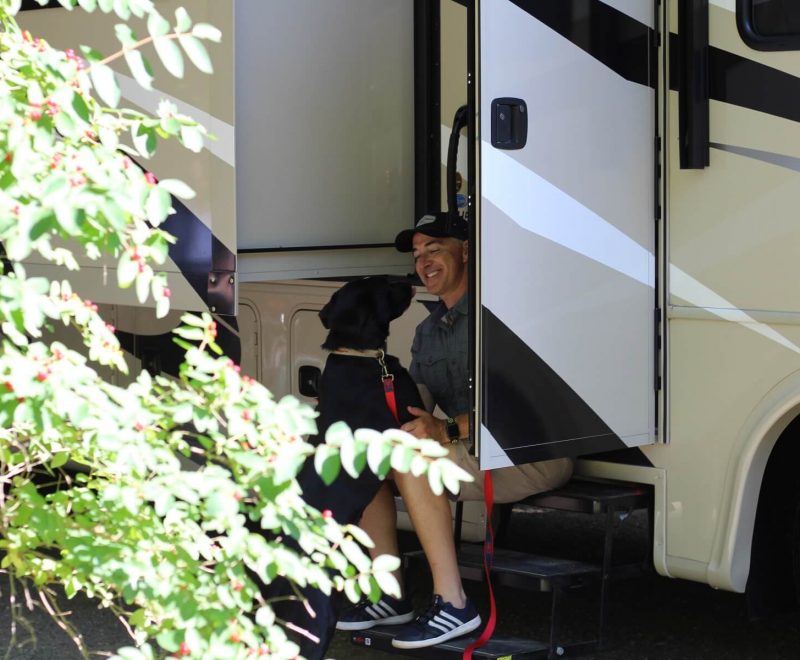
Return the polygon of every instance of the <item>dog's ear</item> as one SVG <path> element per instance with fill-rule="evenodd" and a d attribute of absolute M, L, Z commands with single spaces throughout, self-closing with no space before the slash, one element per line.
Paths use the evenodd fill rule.
<path fill-rule="evenodd" d="M 318 315 L 322 324 L 325 329 L 330 329 L 329 322 L 329 317 L 331 306 L 335 299 L 337 294 L 335 292 L 327 304 L 320 310 Z"/>
<path fill-rule="evenodd" d="M 388 298 L 390 310 L 390 321 L 395 319 L 402 315 L 409 306 L 413 297 L 414 293 L 413 287 L 407 282 L 397 281 L 388 284 Z"/>

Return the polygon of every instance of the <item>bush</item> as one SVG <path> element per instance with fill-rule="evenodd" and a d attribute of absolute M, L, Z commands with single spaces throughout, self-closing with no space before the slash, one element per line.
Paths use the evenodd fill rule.
<path fill-rule="evenodd" d="M 366 466 L 383 476 L 392 468 L 428 474 L 434 490 L 456 489 L 463 472 L 441 457 L 447 452 L 436 443 L 416 440 L 400 431 L 381 433 L 335 425 L 316 449 L 303 438 L 315 432 L 314 411 L 289 396 L 279 401 L 224 356 L 216 343 L 216 326 L 209 314 L 185 315 L 175 340 L 187 351 L 179 378 L 151 377 L 145 371 L 128 387 L 118 387 L 99 376 L 97 367 L 127 370 L 114 329 L 99 316 L 97 305 L 80 297 L 68 282 L 27 276 L 25 263 L 35 256 L 68 271 L 108 254 L 115 260 L 119 285 L 135 287 L 140 301 L 152 300 L 158 316 L 168 312 L 170 293 L 164 273 L 158 272 L 174 239 L 158 227 L 172 211 L 172 195 L 190 198 L 193 192 L 179 180 L 159 180 L 132 162 L 151 157 L 161 139 L 176 139 L 193 151 L 202 150 L 206 131 L 165 101 L 155 117 L 117 107 L 121 96 L 110 64 L 122 57 L 139 83 L 150 85 L 150 69 L 141 48 L 152 47 L 170 73 L 181 75 L 185 56 L 202 71 L 212 72 L 204 41 L 220 39 L 219 31 L 177 10 L 172 23 L 158 13 L 150 0 L 59 0 L 65 7 L 116 14 L 123 22 L 115 28 L 121 49 L 107 56 L 85 46 L 80 54 L 58 50 L 20 29 L 15 19 L 20 0 L 0 0 L 0 238 L 7 254 L 0 281 L 0 482 L 0 554 L 14 591 L 22 590 L 71 630 L 69 619 L 60 615 L 54 601 L 62 587 L 68 598 L 81 591 L 115 612 L 130 630 L 134 645 L 119 650 L 119 658 L 148 658 L 166 655 L 209 658 L 237 658 L 262 653 L 281 659 L 298 654 L 257 584 L 284 576 L 297 586 L 314 585 L 325 591 L 343 590 L 351 600 L 398 590 L 391 574 L 399 559 L 381 556 L 372 564 L 361 546 L 371 545 L 364 533 L 306 505 L 294 477 L 309 456 L 327 481 L 343 469 L 355 475 Z M 84 344 L 82 352 L 47 338 L 57 323 L 76 328 Z M 146 24 L 147 36 L 139 40 L 127 20 Z M 298 543 L 300 554 L 282 542 L 289 536 Z M 86 657 L 78 631 L 71 631 Z"/>

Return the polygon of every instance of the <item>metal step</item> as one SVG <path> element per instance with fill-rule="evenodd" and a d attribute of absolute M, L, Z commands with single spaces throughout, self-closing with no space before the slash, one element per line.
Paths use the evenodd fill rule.
<path fill-rule="evenodd" d="M 436 660 L 450 658 L 461 658 L 465 650 L 478 636 L 467 636 L 455 639 L 436 646 L 419 649 L 400 649 L 393 647 L 391 642 L 398 630 L 398 626 L 378 626 L 367 630 L 352 632 L 350 641 L 356 645 L 396 654 L 428 660 Z M 474 651 L 472 658 L 514 660 L 525 660 L 544 659 L 548 657 L 549 648 L 547 644 L 539 641 L 514 638 L 504 638 L 498 637 L 492 639 L 484 646 Z"/>
<path fill-rule="evenodd" d="M 648 508 L 652 504 L 653 496 L 652 486 L 641 484 L 615 483 L 577 478 L 574 478 L 562 488 L 537 494 L 515 503 L 513 507 L 513 512 L 522 512 L 531 508 L 545 508 L 564 511 L 587 513 L 602 513 L 612 510 L 616 512 L 629 511 Z"/>
<path fill-rule="evenodd" d="M 572 560 L 547 557 L 503 549 L 495 549 L 491 570 L 493 581 L 496 584 L 536 591 L 551 591 L 554 584 L 564 587 L 576 587 L 600 578 L 601 570 L 599 566 Z M 479 544 L 462 544 L 458 551 L 458 561 L 461 574 L 464 579 L 480 581 L 484 579 L 483 554 L 483 546 Z M 426 561 L 423 550 L 419 550 L 405 554 L 406 562 Z"/>

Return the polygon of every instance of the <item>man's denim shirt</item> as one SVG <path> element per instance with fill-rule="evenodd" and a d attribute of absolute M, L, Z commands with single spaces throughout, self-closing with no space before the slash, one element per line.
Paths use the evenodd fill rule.
<path fill-rule="evenodd" d="M 411 350 L 412 356 L 409 372 L 416 383 L 426 385 L 432 395 L 435 402 L 445 414 L 452 417 L 469 412 L 470 403 L 468 357 L 468 302 L 466 294 L 450 310 L 441 302 L 417 328 Z"/>

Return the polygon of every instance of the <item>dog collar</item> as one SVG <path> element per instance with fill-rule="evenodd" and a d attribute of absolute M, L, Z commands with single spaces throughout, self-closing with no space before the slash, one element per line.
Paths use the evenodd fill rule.
<path fill-rule="evenodd" d="M 384 351 L 380 349 L 362 349 L 364 350 L 345 348 L 338 348 L 332 351 L 332 352 L 336 354 L 346 355 L 358 357 L 365 357 L 382 360 L 385 355 Z"/>
<path fill-rule="evenodd" d="M 394 375 L 389 372 L 385 360 L 385 352 L 380 349 L 367 349 L 361 350 L 345 348 L 339 348 L 332 351 L 332 353 L 357 357 L 366 357 L 378 360 L 382 373 L 381 378 L 383 385 L 386 402 L 390 410 L 396 421 L 400 424 L 397 408 L 394 387 Z"/>

